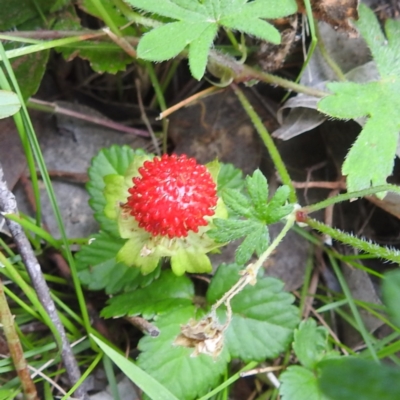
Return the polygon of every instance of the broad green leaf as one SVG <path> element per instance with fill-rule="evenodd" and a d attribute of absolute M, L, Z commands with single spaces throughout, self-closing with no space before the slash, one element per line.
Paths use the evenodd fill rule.
<path fill-rule="evenodd" d="M 89 193 L 90 197 L 89 203 L 94 212 L 94 216 L 99 223 L 102 229 L 118 237 L 118 229 L 116 221 L 108 218 L 104 215 L 104 209 L 106 205 L 106 201 L 103 193 L 105 187 L 104 178 L 105 176 L 114 174 L 119 175 L 124 175 L 130 163 L 134 160 L 135 154 L 140 155 L 145 154 L 139 150 L 135 151 L 131 148 L 127 146 L 113 146 L 107 149 L 104 149 L 96 156 L 92 160 L 91 166 L 88 171 L 89 181 L 86 187 Z"/>
<path fill-rule="evenodd" d="M 317 379 L 314 373 L 303 367 L 299 366 L 289 366 L 286 371 L 282 373 L 280 377 L 281 383 L 279 390 L 282 400 L 329 400 L 321 392 L 318 386 Z M 356 396 L 353 400 L 358 399 Z"/>
<path fill-rule="evenodd" d="M 342 169 L 343 174 L 347 176 L 347 185 L 348 191 L 356 191 L 375 186 L 386 184 L 387 177 L 392 173 L 400 125 L 400 119 L 398 112 L 400 105 L 400 60 L 398 56 L 400 49 L 400 21 L 388 20 L 385 25 L 386 39 L 382 32 L 377 19 L 372 11 L 364 5 L 360 5 L 359 13 L 361 18 L 355 23 L 370 48 L 380 74 L 380 81 L 359 84 L 347 82 L 331 83 L 327 85 L 332 94 L 322 99 L 317 106 L 320 111 L 333 117 L 346 119 L 366 116 L 368 120 L 348 154 Z M 380 197 L 384 196 L 383 192 Z"/>
<path fill-rule="evenodd" d="M 388 309 L 390 317 L 395 324 L 400 327 L 400 270 L 395 270 L 385 274 L 385 277 L 383 281 L 382 288 L 384 302 Z"/>
<path fill-rule="evenodd" d="M 194 349 L 181 346 L 174 345 L 174 341 L 180 333 L 180 326 L 189 322 L 190 319 L 195 317 L 196 312 L 194 306 L 187 307 L 176 309 L 169 313 L 161 315 L 154 323 L 160 331 L 160 335 L 156 338 L 147 336 L 140 340 L 138 347 L 141 352 L 138 359 L 138 365 L 156 379 L 176 396 L 181 400 L 191 400 L 199 397 L 207 393 L 219 383 L 221 376 L 226 368 L 226 363 L 230 360 L 227 351 L 223 350 L 219 357 L 215 359 L 208 355 L 202 354 L 195 357 L 190 357 Z"/>
<path fill-rule="evenodd" d="M 100 339 L 93 335 L 91 335 L 92 338 L 97 344 L 129 379 L 134 383 L 153 400 L 179 400 L 161 384 L 145 372 L 134 363 L 123 356 L 110 347 Z"/>
<path fill-rule="evenodd" d="M 152 319 L 157 314 L 161 314 L 172 311 L 180 307 L 191 305 L 194 294 L 194 289 L 193 284 L 189 278 L 185 276 L 177 277 L 171 270 L 167 270 L 160 274 L 159 278 L 153 281 L 151 285 L 143 288 L 138 288 L 129 292 L 118 295 L 109 299 L 108 304 L 102 311 L 101 315 L 106 318 L 129 315 L 130 316 L 142 315 L 146 319 Z"/>
<path fill-rule="evenodd" d="M 133 6 L 145 12 L 154 13 L 158 15 L 176 20 L 168 23 L 161 27 L 157 27 L 144 35 L 138 45 L 138 57 L 152 61 L 164 61 L 176 56 L 188 46 L 189 52 L 189 64 L 192 75 L 199 81 L 204 74 L 210 49 L 220 26 L 240 31 L 277 44 L 281 41 L 279 32 L 268 22 L 261 18 L 270 19 L 296 13 L 297 7 L 295 0 L 281 0 L 272 6 L 269 0 L 246 1 L 238 0 L 233 1 L 209 0 L 198 1 L 188 0 L 166 0 L 162 2 L 155 0 L 128 0 Z"/>
<path fill-rule="evenodd" d="M 138 268 L 128 266 L 116 260 L 116 255 L 126 240 L 114 237 L 104 231 L 98 234 L 94 235 L 90 244 L 83 246 L 80 251 L 76 254 L 76 262 L 79 278 L 84 285 L 87 285 L 90 290 L 98 290 L 105 289 L 106 293 L 113 294 L 123 291 L 132 290 L 140 286 L 147 286 L 160 272 L 159 268 L 149 275 L 143 276 Z"/>
<path fill-rule="evenodd" d="M 316 363 L 322 359 L 328 349 L 327 348 L 328 331 L 325 328 L 316 324 L 315 320 L 309 318 L 308 320 L 302 321 L 298 329 L 295 330 L 293 348 L 301 364 L 308 369 L 313 369 Z"/>
<path fill-rule="evenodd" d="M 17 94 L 13 92 L 5 90 L 0 90 L 0 119 L 6 118 L 13 115 L 18 112 L 21 106 L 19 99 Z"/>
<path fill-rule="evenodd" d="M 354 400 L 356 399 L 369 400 L 385 399 L 390 400 L 400 399 L 400 368 L 377 363 L 373 361 L 350 357 L 322 361 L 319 365 L 322 371 L 319 381 L 319 385 L 323 393 L 328 396 L 330 400 Z"/>
<path fill-rule="evenodd" d="M 294 300 L 292 294 L 282 291 L 284 283 L 274 278 L 260 277 L 254 286 L 248 285 L 232 299 L 231 303 L 233 315 L 231 323 L 226 332 L 225 344 L 232 358 L 239 358 L 245 361 L 259 361 L 269 358 L 273 358 L 282 352 L 286 350 L 291 341 L 294 329 L 299 322 L 298 309 L 292 305 Z M 221 265 L 212 280 L 207 293 L 207 302 L 213 304 L 238 281 L 239 277 L 240 266 L 232 264 L 233 265 Z M 219 313 L 220 319 L 224 318 L 225 312 Z"/>

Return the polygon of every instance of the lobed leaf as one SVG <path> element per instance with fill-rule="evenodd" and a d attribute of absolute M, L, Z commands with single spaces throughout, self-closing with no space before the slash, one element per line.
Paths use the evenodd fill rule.
<path fill-rule="evenodd" d="M 356 191 L 375 186 L 386 184 L 387 177 L 392 173 L 400 126 L 400 118 L 397 112 L 400 106 L 400 60 L 398 56 L 400 49 L 400 21 L 387 21 L 385 26 L 387 38 L 383 35 L 376 17 L 369 8 L 361 4 L 359 10 L 360 18 L 356 25 L 369 46 L 380 74 L 380 81 L 361 84 L 348 82 L 332 83 L 326 85 L 332 94 L 322 99 L 318 104 L 319 111 L 334 117 L 346 119 L 361 117 L 368 117 L 368 120 L 348 154 L 342 168 L 343 174 L 347 176 L 347 191 Z M 379 197 L 383 197 L 386 193 L 381 193 Z"/>

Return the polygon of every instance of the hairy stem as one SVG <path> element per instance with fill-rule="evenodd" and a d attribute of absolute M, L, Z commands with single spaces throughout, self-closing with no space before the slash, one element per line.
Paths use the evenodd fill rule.
<path fill-rule="evenodd" d="M 369 241 L 358 238 L 348 233 L 343 232 L 337 229 L 329 227 L 323 223 L 311 218 L 307 218 L 303 221 L 310 227 L 317 230 L 322 233 L 331 237 L 336 240 L 353 247 L 363 251 L 363 252 L 391 261 L 395 263 L 400 264 L 400 251 L 380 246 L 376 244 Z"/>

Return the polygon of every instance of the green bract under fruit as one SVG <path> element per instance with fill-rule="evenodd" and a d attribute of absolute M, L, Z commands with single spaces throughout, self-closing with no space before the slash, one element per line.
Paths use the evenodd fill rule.
<path fill-rule="evenodd" d="M 160 158 L 147 155 L 137 155 L 126 171 L 125 176 L 113 174 L 104 177 L 105 186 L 104 195 L 107 203 L 104 211 L 106 216 L 117 221 L 120 236 L 128 240 L 117 254 L 117 260 L 129 266 L 136 266 L 145 274 L 152 272 L 157 266 L 162 257 L 171 257 L 171 266 L 174 274 L 181 275 L 185 272 L 211 272 L 212 267 L 207 253 L 223 245 L 208 237 L 206 232 L 213 227 L 212 222 L 213 217 L 227 219 L 227 212 L 222 200 L 217 197 L 217 179 L 219 168 L 217 161 L 205 166 L 197 164 L 195 160 L 185 156 L 165 155 Z"/>

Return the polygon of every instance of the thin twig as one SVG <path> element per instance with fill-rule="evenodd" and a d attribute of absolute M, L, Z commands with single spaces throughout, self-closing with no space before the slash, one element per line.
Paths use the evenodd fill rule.
<path fill-rule="evenodd" d="M 65 330 L 58 315 L 54 302 L 51 297 L 50 292 L 42 273 L 39 263 L 25 234 L 21 226 L 15 222 L 7 219 L 8 214 L 18 214 L 17 203 L 14 195 L 10 192 L 4 179 L 4 172 L 0 163 L 0 210 L 2 215 L 6 218 L 7 225 L 13 237 L 18 249 L 19 253 L 28 273 L 39 300 L 48 314 L 59 334 L 61 343 L 59 343 L 61 354 L 66 371 L 72 385 L 74 385 L 81 379 L 81 374 L 76 360 L 74 356 L 67 338 Z M 86 391 L 82 384 L 75 392 L 76 396 L 83 399 L 87 399 Z"/>

